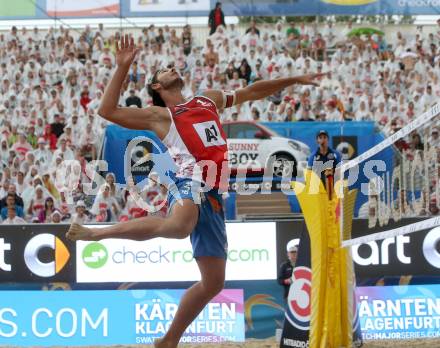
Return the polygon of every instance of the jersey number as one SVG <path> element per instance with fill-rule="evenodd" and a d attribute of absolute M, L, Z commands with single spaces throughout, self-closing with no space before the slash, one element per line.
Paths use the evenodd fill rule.
<path fill-rule="evenodd" d="M 193 125 L 195 130 L 205 146 L 205 147 L 226 145 L 226 141 L 222 138 L 218 125 L 213 121 L 208 121 L 206 122 L 198 123 Z"/>

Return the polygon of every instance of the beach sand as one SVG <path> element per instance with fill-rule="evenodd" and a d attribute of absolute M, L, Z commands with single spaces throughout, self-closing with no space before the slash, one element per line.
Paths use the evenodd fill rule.
<path fill-rule="evenodd" d="M 372 341 L 370 340 L 365 342 L 362 348 L 406 348 L 421 347 L 440 348 L 440 337 L 435 339 L 422 339 L 406 340 Z M 273 339 L 259 340 L 248 340 L 243 343 L 232 343 L 210 344 L 185 344 L 179 345 L 179 348 L 200 348 L 204 347 L 209 348 L 279 348 L 279 344 Z M 151 348 L 151 345 L 141 345 L 125 346 L 119 345 L 121 346 L 112 346 L 116 348 L 129 348 L 140 347 Z M 88 347 L 91 348 L 98 348 L 96 347 Z"/>

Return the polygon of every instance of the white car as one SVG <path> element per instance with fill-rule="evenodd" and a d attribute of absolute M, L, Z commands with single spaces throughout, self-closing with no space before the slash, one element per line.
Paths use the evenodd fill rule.
<path fill-rule="evenodd" d="M 304 143 L 288 138 L 282 137 L 272 130 L 258 123 L 250 121 L 237 121 L 233 122 L 226 122 L 222 124 L 224 130 L 227 136 L 227 141 L 229 153 L 229 163 L 232 173 L 244 171 L 254 174 L 263 174 L 266 168 L 273 169 L 273 176 L 280 177 L 287 175 L 291 171 L 293 177 L 302 176 L 303 172 L 307 165 L 307 159 L 310 154 L 310 148 Z"/>

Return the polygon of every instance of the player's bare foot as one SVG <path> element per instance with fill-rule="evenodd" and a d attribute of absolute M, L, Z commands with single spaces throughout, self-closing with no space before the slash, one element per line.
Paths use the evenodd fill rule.
<path fill-rule="evenodd" d="M 164 342 L 163 339 L 156 339 L 154 342 L 154 347 L 157 348 L 177 348 L 177 345 L 174 345 Z"/>
<path fill-rule="evenodd" d="M 74 241 L 81 240 L 88 241 L 95 240 L 93 230 L 89 228 L 80 225 L 76 223 L 72 223 L 67 233 L 66 232 L 66 237 L 70 240 Z"/>

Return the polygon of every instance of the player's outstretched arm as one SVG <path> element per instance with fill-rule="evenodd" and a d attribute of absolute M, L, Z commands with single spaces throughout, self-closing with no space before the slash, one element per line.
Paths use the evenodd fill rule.
<path fill-rule="evenodd" d="M 264 80 L 258 81 L 244 88 L 236 90 L 235 93 L 234 102 L 229 104 L 224 101 L 225 97 L 223 92 L 214 90 L 209 90 L 204 92 L 205 95 L 215 101 L 218 107 L 229 107 L 233 104 L 241 104 L 247 101 L 259 100 L 269 96 L 285 88 L 295 84 L 320 86 L 318 80 L 321 77 L 326 75 L 326 73 L 321 73 L 319 74 L 312 74 L 293 77 L 285 78 L 280 78 L 272 80 Z"/>
<path fill-rule="evenodd" d="M 236 90 L 236 97 L 235 104 L 240 104 L 244 102 L 249 101 L 257 100 L 265 98 L 285 88 L 295 84 L 308 85 L 319 86 L 318 78 L 327 75 L 323 73 L 318 74 L 311 74 L 293 77 L 284 78 L 280 78 L 272 80 L 261 80 L 254 83 L 244 88 Z"/>
<path fill-rule="evenodd" d="M 118 103 L 120 96 L 120 92 L 130 67 L 137 53 L 137 50 L 134 44 L 134 40 L 125 35 L 121 40 L 121 43 L 116 42 L 116 59 L 117 67 L 110 82 L 107 86 L 98 111 L 100 116 L 112 122 L 131 129 L 148 129 L 160 134 L 159 123 L 160 120 L 166 119 L 166 109 L 160 107 L 154 106 L 142 109 L 126 107 L 119 107 Z"/>

